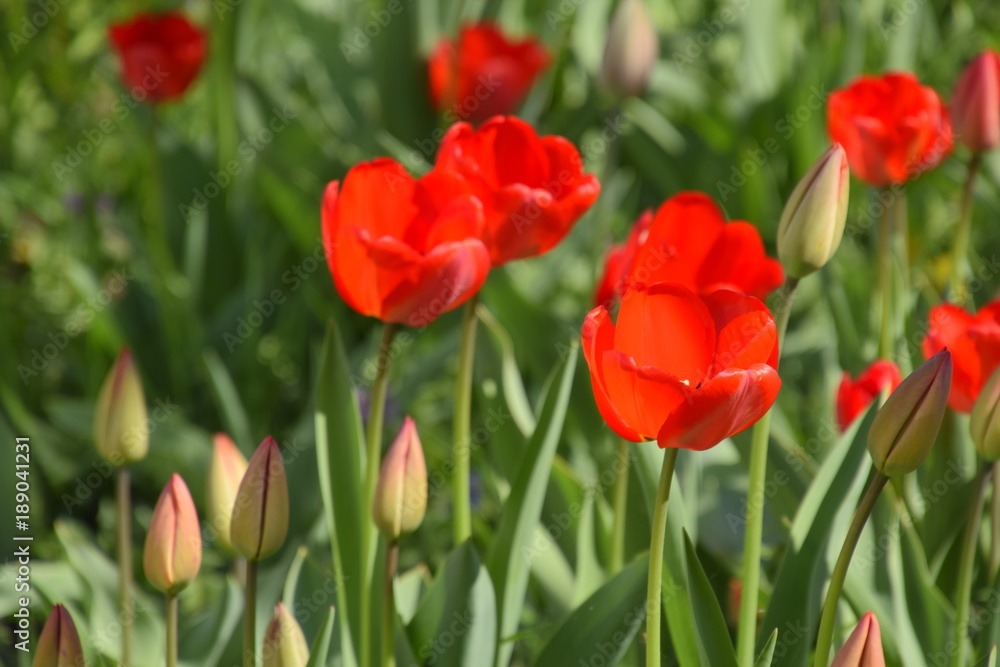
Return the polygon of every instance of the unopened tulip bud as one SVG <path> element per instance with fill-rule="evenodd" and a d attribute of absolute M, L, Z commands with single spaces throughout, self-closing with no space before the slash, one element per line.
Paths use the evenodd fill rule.
<path fill-rule="evenodd" d="M 868 448 L 876 468 L 889 477 L 914 471 L 925 459 L 939 432 L 946 408 L 951 385 L 952 371 L 951 353 L 946 348 L 926 361 L 901 382 L 889 396 L 874 418 L 868 436 Z"/>
<path fill-rule="evenodd" d="M 653 68 L 658 59 L 659 46 L 657 34 L 643 0 L 621 0 L 614 14 L 607 34 L 602 63 L 602 79 L 609 88 L 618 93 L 626 95 L 640 95 L 646 88 Z"/>
<path fill-rule="evenodd" d="M 394 540 L 405 534 L 413 532 L 421 523 L 425 514 L 428 494 L 426 465 L 421 445 L 414 422 L 410 417 L 406 417 L 403 426 L 384 458 L 376 488 L 372 509 L 372 515 L 375 523 L 388 540 Z"/>
<path fill-rule="evenodd" d="M 823 267 L 835 253 L 842 239 L 846 222 L 849 193 L 848 163 L 845 150 L 835 142 L 818 161 L 814 163 L 797 184 L 785 206 L 778 226 L 777 241 L 778 256 L 788 275 L 797 278 L 801 278 Z"/>
<path fill-rule="evenodd" d="M 286 473 L 279 447 L 273 438 L 268 435 L 249 461 L 247 470 L 240 484 L 234 504 L 230 529 L 230 538 L 233 549 L 240 555 L 251 561 L 261 560 L 275 553 L 285 541 L 289 520 L 289 500 Z"/>
<path fill-rule="evenodd" d="M 214 436 L 214 448 L 209 470 L 207 486 L 207 509 L 208 519 L 216 536 L 216 540 L 219 546 L 227 550 L 231 550 L 230 531 L 233 510 L 238 490 L 248 466 L 247 460 L 229 437 L 223 433 L 219 433 Z"/>
<path fill-rule="evenodd" d="M 986 460 L 995 460 L 1000 459 L 1000 415 L 998 409 L 1000 402 L 1000 367 L 998 367 L 981 390 L 972 410 L 970 418 L 970 430 L 972 439 L 979 454 Z"/>
<path fill-rule="evenodd" d="M 875 615 L 871 612 L 867 612 L 860 620 L 851 635 L 834 657 L 831 667 L 885 667 L 885 662 L 879 625 Z"/>
<path fill-rule="evenodd" d="M 975 152 L 991 149 L 1000 144 L 1000 56 L 994 50 L 986 50 L 978 56 L 965 68 L 956 82 L 951 105 L 952 122 L 957 138 Z"/>
<path fill-rule="evenodd" d="M 146 539 L 143 557 L 143 567 L 147 579 L 157 590 L 173 594 L 183 589 L 197 574 L 201 565 L 202 547 L 199 521 L 192 497 L 183 479 L 177 474 L 173 474 L 161 494 L 153 513 Z"/>
<path fill-rule="evenodd" d="M 55 604 L 46 622 L 39 638 L 32 664 L 33 667 L 85 667 L 86 664 L 79 636 L 73 621 L 68 611 L 60 604 Z"/>
<path fill-rule="evenodd" d="M 129 349 L 123 349 L 102 385 L 98 395 L 94 425 L 94 440 L 99 453 L 113 465 L 120 466 L 144 458 L 148 450 L 149 430 L 145 400 L 140 378 Z"/>
<path fill-rule="evenodd" d="M 271 621 L 266 629 L 263 646 L 263 667 L 305 667 L 309 659 L 309 650 L 302 630 L 295 618 L 283 603 L 279 603 L 276 607 Z"/>

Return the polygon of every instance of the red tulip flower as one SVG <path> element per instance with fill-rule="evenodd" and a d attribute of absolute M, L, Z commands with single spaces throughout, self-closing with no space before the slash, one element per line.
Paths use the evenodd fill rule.
<path fill-rule="evenodd" d="M 179 13 L 171 12 L 162 14 L 140 14 L 126 22 L 112 25 L 109 34 L 122 62 L 124 81 L 133 88 L 132 95 L 141 101 L 147 97 L 154 103 L 180 97 L 195 79 L 206 57 L 207 39 L 204 33 Z"/>
<path fill-rule="evenodd" d="M 625 292 L 615 324 L 604 305 L 588 314 L 582 330 L 583 347 L 599 412 L 611 428 L 622 437 L 633 442 L 656 439 L 660 446 L 705 450 L 754 424 L 772 406 L 781 384 L 777 371 L 778 345 L 776 327 L 769 310 L 758 299 L 724 290 L 702 297 L 679 283 L 658 283 L 650 285 L 635 284 Z"/>
<path fill-rule="evenodd" d="M 827 101 L 827 117 L 828 131 L 833 141 L 840 143 L 847 153 L 849 165 L 856 176 L 874 186 L 884 186 L 903 183 L 914 176 L 935 166 L 950 153 L 953 143 L 952 127 L 946 107 L 932 88 L 923 86 L 912 73 L 899 72 L 875 76 L 864 75 L 856 78 L 847 86 L 832 92 Z"/>
<path fill-rule="evenodd" d="M 925 358 L 929 358 L 946 347 L 952 353 L 953 373 L 948 405 L 957 412 L 969 413 L 984 385 L 992 373 L 1000 364 L 1000 301 L 995 301 L 982 308 L 974 315 L 953 304 L 942 304 L 932 308 L 929 317 L 929 329 L 922 346 Z"/>
<path fill-rule="evenodd" d="M 436 170 L 415 181 L 399 163 L 386 157 L 353 166 L 342 182 L 334 181 L 327 186 L 322 205 L 322 231 L 327 260 L 338 292 L 353 309 L 382 320 L 417 327 L 427 325 L 440 315 L 459 306 L 478 291 L 489 273 L 489 253 L 480 238 L 484 216 L 480 202 L 467 191 L 465 181 L 452 174 Z"/>
<path fill-rule="evenodd" d="M 509 39 L 496 25 L 489 22 L 463 25 L 458 41 L 442 39 L 431 54 L 429 62 L 430 93 L 433 105 L 440 111 L 452 111 L 453 118 L 478 123 L 492 116 L 515 112 L 540 73 L 550 63 L 550 56 L 540 42 L 533 38 L 517 41 Z"/>
<path fill-rule="evenodd" d="M 838 423 L 843 432 L 871 403 L 885 389 L 894 390 L 899 384 L 902 378 L 899 370 L 894 362 L 886 360 L 877 360 L 854 379 L 845 371 L 838 389 L 836 403 Z"/>
<path fill-rule="evenodd" d="M 470 191 L 483 203 L 485 220 L 482 237 L 494 267 L 516 259 L 542 254 L 556 245 L 569 231 L 578 218 L 594 203 L 600 193 L 600 186 L 595 176 L 583 173 L 581 156 L 572 143 L 560 136 L 538 136 L 530 124 L 511 116 L 491 118 L 476 131 L 466 123 L 457 123 L 449 129 L 442 142 L 436 164 L 436 170 L 446 170 L 459 175 L 469 184 Z"/>
<path fill-rule="evenodd" d="M 1000 143 L 1000 55 L 995 51 L 988 49 L 973 60 L 962 72 L 955 86 L 951 107 L 957 138 L 973 150 L 977 152 L 994 148 Z"/>
<path fill-rule="evenodd" d="M 767 256 L 760 234 L 755 226 L 745 221 L 726 222 L 723 212 L 708 195 L 698 192 L 681 192 L 663 203 L 653 216 L 648 210 L 639 218 L 625 244 L 612 247 L 607 257 L 604 273 L 598 284 L 596 299 L 598 305 L 603 305 L 620 296 L 631 283 L 677 282 L 703 295 L 723 289 L 763 298 L 783 283 L 784 275 L 780 262 Z"/>

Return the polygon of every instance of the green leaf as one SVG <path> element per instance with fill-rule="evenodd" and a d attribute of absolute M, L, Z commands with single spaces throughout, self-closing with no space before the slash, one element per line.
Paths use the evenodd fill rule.
<path fill-rule="evenodd" d="M 714 667 L 736 667 L 737 663 L 734 649 L 729 637 L 729 632 L 723 612 L 709 580 L 702 567 L 688 535 L 684 530 L 683 535 L 688 578 L 694 616 L 700 642 L 708 656 L 709 662 Z"/>
<path fill-rule="evenodd" d="M 335 611 L 334 607 L 330 607 L 324 618 L 322 625 L 313 642 L 310 649 L 310 655 L 306 667 L 325 667 L 327 663 L 327 655 L 329 651 L 335 618 Z"/>
<path fill-rule="evenodd" d="M 203 353 L 203 360 L 208 371 L 212 389 L 225 420 L 226 426 L 236 443 L 243 448 L 249 447 L 251 452 L 256 445 L 252 440 L 252 434 L 247 413 L 241 401 L 235 385 L 225 366 L 214 349 L 208 348 Z"/>
<path fill-rule="evenodd" d="M 551 383 L 543 404 L 537 426 L 530 440 L 520 471 L 505 505 L 499 528 L 493 543 L 489 559 L 490 569 L 499 600 L 500 639 L 513 635 L 517 630 L 525 600 L 531 565 L 534 530 L 539 521 L 554 456 L 560 439 L 571 391 L 577 356 L 578 344 L 574 341 L 565 357 L 553 372 Z M 497 653 L 496 663 L 498 667 L 509 665 L 514 642 L 502 642 Z"/>
<path fill-rule="evenodd" d="M 991 649 L 987 661 L 987 667 L 996 667 L 997 663 L 997 647 L 995 644 Z"/>
<path fill-rule="evenodd" d="M 536 422 L 516 361 L 513 342 L 508 332 L 481 302 L 476 311 L 478 317 L 491 333 L 497 345 L 501 358 L 501 378 L 504 395 L 514 423 L 526 438 L 535 431 Z"/>
<path fill-rule="evenodd" d="M 767 642 L 754 664 L 754 667 L 771 667 L 773 656 L 776 645 L 778 633 L 776 628 L 771 634 Z"/>
<path fill-rule="evenodd" d="M 424 664 L 432 664 L 436 667 L 461 667 L 474 664 L 489 664 L 495 651 L 497 631 L 496 599 L 491 579 L 470 541 L 466 541 L 452 551 L 406 629 L 413 652 Z"/>
<path fill-rule="evenodd" d="M 341 651 L 346 665 L 355 662 L 353 647 L 358 645 L 360 634 L 360 597 L 362 577 L 345 575 L 363 572 L 359 541 L 355 539 L 340 540 L 338 535 L 351 536 L 361 535 L 363 492 L 362 456 L 365 449 L 364 435 L 358 403 L 351 383 L 349 369 L 341 338 L 335 323 L 331 320 L 328 324 L 319 365 L 316 394 L 316 449 L 320 488 L 333 555 L 334 571 L 337 581 L 337 595 L 341 616 Z"/>
<path fill-rule="evenodd" d="M 604 659 L 600 664 L 616 665 L 628 648 L 645 619 L 645 602 L 649 555 L 644 553 L 593 594 L 574 611 L 550 640 L 534 662 L 535 667 L 577 667 L 581 664 L 597 664 L 591 660 L 599 655 Z"/>

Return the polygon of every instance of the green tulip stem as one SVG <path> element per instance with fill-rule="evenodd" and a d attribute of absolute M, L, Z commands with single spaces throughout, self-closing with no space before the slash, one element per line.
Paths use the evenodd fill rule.
<path fill-rule="evenodd" d="M 814 667 L 827 667 L 832 641 L 837 608 L 849 565 L 864 527 L 879 497 L 889 478 L 873 467 L 869 483 L 855 511 L 851 524 L 845 537 L 841 551 L 831 576 L 829 587 L 823 607 L 817 637 L 817 642 L 814 663 Z"/>
<path fill-rule="evenodd" d="M 739 667 L 752 667 L 755 661 L 755 647 L 757 631 L 757 613 L 763 528 L 763 505 L 771 414 L 769 409 L 754 426 L 752 431 L 747 498 L 747 509 L 744 542 L 744 553 L 742 571 L 742 594 L 739 612 L 739 624 L 737 634 L 737 654 Z M 789 277 L 776 295 L 774 306 L 779 352 L 783 344 L 798 279 Z"/>
<path fill-rule="evenodd" d="M 988 577 L 991 587 L 996 580 L 997 574 L 1000 567 L 1000 466 L 994 465 L 992 469 L 991 522 L 991 544 L 989 560 L 989 568 Z"/>
<path fill-rule="evenodd" d="M 177 663 L 178 613 L 178 603 L 176 594 L 167 592 L 165 596 L 166 638 L 166 667 L 176 667 Z"/>
<path fill-rule="evenodd" d="M 245 597 L 244 624 L 243 667 L 256 667 L 256 611 L 257 571 L 257 561 L 247 560 L 246 565 Z"/>
<path fill-rule="evenodd" d="M 134 618 L 132 589 L 133 583 L 131 518 L 130 483 L 129 470 L 120 466 L 116 470 L 117 552 L 119 571 L 119 587 L 121 614 L 125 620 L 122 624 L 120 661 L 123 667 L 131 667 L 132 626 Z"/>
<path fill-rule="evenodd" d="M 375 560 L 375 547 L 378 538 L 371 515 L 372 507 L 381 464 L 381 457 L 384 415 L 392 353 L 392 344 L 397 328 L 396 324 L 386 322 L 383 327 L 376 365 L 376 373 L 369 397 L 369 409 L 366 436 L 365 502 L 362 507 L 361 564 L 365 568 L 361 591 L 360 612 L 361 667 L 369 667 L 372 653 L 371 622 L 372 589 Z"/>
<path fill-rule="evenodd" d="M 951 255 L 952 271 L 949 296 L 951 301 L 959 305 L 966 305 L 969 300 L 968 288 L 965 282 L 971 227 L 974 187 L 981 163 L 981 153 L 977 152 L 973 155 L 968 164 L 966 177 L 963 185 L 960 206 L 960 213 L 955 230 L 954 242 Z"/>
<path fill-rule="evenodd" d="M 653 513 L 649 563 L 647 595 L 646 667 L 661 667 L 661 644 L 660 637 L 663 561 L 664 543 L 666 530 L 667 508 L 673 474 L 679 449 L 674 447 L 665 448 Z"/>
<path fill-rule="evenodd" d="M 453 432 L 454 453 L 453 516 L 454 541 L 456 545 L 463 543 L 471 536 L 470 477 L 470 464 L 471 452 L 470 445 L 471 405 L 475 344 L 477 328 L 476 306 L 478 302 L 478 294 L 469 299 L 464 308 L 462 320 L 454 405 Z"/>
<path fill-rule="evenodd" d="M 892 270 L 893 265 L 892 250 L 892 221 L 890 215 L 890 206 L 884 205 L 879 223 L 877 254 L 877 280 L 881 303 L 881 318 L 878 348 L 878 356 L 883 359 L 894 360 L 895 335 L 894 330 Z M 889 198 L 893 197 L 891 191 L 885 190 Z"/>
<path fill-rule="evenodd" d="M 969 514 L 962 540 L 960 561 L 956 589 L 954 635 L 953 644 L 956 648 L 952 665 L 964 667 L 967 663 L 967 649 L 969 642 L 968 632 L 972 582 L 978 540 L 986 493 L 992 474 L 992 464 L 985 464 L 981 470 L 976 481 L 975 495 L 969 508 Z"/>
<path fill-rule="evenodd" d="M 627 507 L 630 459 L 629 441 L 622 439 L 618 442 L 613 469 L 617 472 L 613 489 L 613 504 L 614 520 L 611 547 L 608 564 L 608 573 L 611 577 L 622 569 L 624 561 L 624 553 L 625 531 L 627 519 L 626 511 Z"/>
<path fill-rule="evenodd" d="M 394 580 L 398 565 L 399 551 L 399 545 L 397 540 L 388 541 L 385 564 L 381 636 L 381 667 L 395 667 L 394 642 L 394 624 L 395 616 L 394 593 Z"/>

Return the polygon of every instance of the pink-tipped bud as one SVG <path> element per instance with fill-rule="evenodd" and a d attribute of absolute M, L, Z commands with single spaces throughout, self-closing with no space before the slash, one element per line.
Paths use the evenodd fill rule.
<path fill-rule="evenodd" d="M 286 537 L 289 520 L 289 498 L 285 468 L 278 444 L 272 437 L 267 436 L 249 461 L 247 470 L 240 484 L 234 504 L 230 530 L 230 538 L 233 549 L 247 560 L 255 561 L 264 559 L 278 551 Z"/>
<path fill-rule="evenodd" d="M 868 448 L 876 468 L 889 477 L 912 472 L 923 462 L 936 439 L 946 410 L 952 375 L 952 361 L 950 351 L 944 349 L 926 361 L 901 382 L 891 394 L 875 416 L 868 434 Z"/>
<path fill-rule="evenodd" d="M 45 624 L 38 641 L 32 667 L 85 667 L 86 664 L 79 636 L 73 621 L 69 613 L 62 604 L 55 604 Z"/>
<path fill-rule="evenodd" d="M 266 630 L 263 645 L 263 667 L 305 667 L 309 660 L 309 651 L 303 631 L 295 618 L 283 603 L 278 603 L 274 610 L 274 614 Z"/>
<path fill-rule="evenodd" d="M 975 58 L 962 72 L 956 83 L 952 98 L 951 109 L 953 126 L 958 139 L 976 152 L 992 149 L 1000 143 L 1000 56 L 994 51 L 988 49 Z"/>
<path fill-rule="evenodd" d="M 207 486 L 207 516 L 215 534 L 218 545 L 224 549 L 231 551 L 230 532 L 233 510 L 239 486 L 248 467 L 247 460 L 229 437 L 223 433 L 219 433 L 214 436 L 213 454 L 210 465 Z"/>
<path fill-rule="evenodd" d="M 873 612 L 867 612 L 859 621 L 856 627 L 848 639 L 834 657 L 831 667 L 885 667 L 885 663 L 880 630 L 878 622 Z"/>
<path fill-rule="evenodd" d="M 414 421 L 406 416 L 403 426 L 384 458 L 373 499 L 372 516 L 375 523 L 388 540 L 394 540 L 415 530 L 421 523 L 425 514 L 428 494 L 426 464 Z"/>
<path fill-rule="evenodd" d="M 114 465 L 119 466 L 143 459 L 148 451 L 149 431 L 146 406 L 141 381 L 131 353 L 128 349 L 123 349 L 106 377 L 98 395 L 94 423 L 94 441 L 101 456 Z"/>
<path fill-rule="evenodd" d="M 657 34 L 644 0 L 621 0 L 613 15 L 608 31 L 603 55 L 602 70 L 602 79 L 611 90 L 624 95 L 641 95 L 646 88 L 659 54 L 659 43 Z"/>
<path fill-rule="evenodd" d="M 186 484 L 178 474 L 173 474 L 161 494 L 153 513 L 146 539 L 143 558 L 143 566 L 147 580 L 157 589 L 163 592 L 175 593 L 183 589 L 197 574 L 201 565 L 202 547 L 199 521 L 193 500 Z"/>

